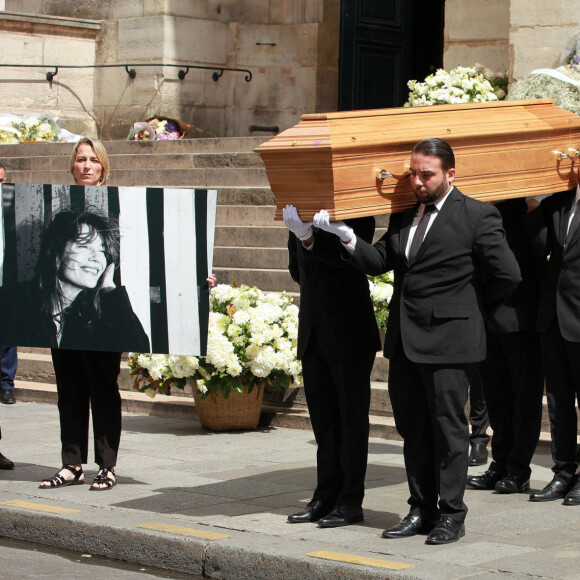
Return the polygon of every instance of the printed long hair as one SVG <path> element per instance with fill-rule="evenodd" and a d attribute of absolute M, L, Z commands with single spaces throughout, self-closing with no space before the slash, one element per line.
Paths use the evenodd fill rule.
<path fill-rule="evenodd" d="M 44 314 L 51 317 L 56 314 L 62 313 L 66 306 L 60 290 L 59 281 L 65 252 L 68 244 L 80 240 L 87 242 L 93 241 L 96 237 L 100 237 L 103 242 L 107 264 L 118 264 L 119 250 L 118 226 L 115 222 L 95 208 L 90 208 L 82 212 L 68 211 L 62 211 L 56 214 L 44 232 L 41 244 L 37 270 L 37 275 L 42 298 L 42 310 Z M 101 314 L 100 301 L 100 293 L 104 276 L 102 276 L 95 288 L 82 290 L 73 303 L 83 302 L 88 324 L 99 319 Z M 88 234 L 81 234 L 83 225 L 87 225 L 89 229 Z"/>

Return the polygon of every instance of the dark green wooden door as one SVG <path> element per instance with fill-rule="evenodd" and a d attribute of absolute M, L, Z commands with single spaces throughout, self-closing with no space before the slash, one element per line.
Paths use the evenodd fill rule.
<path fill-rule="evenodd" d="M 423 80 L 425 76 L 442 66 L 443 48 L 444 0 L 341 0 L 341 27 L 339 75 L 339 110 L 353 110 L 402 106 L 408 97 L 407 81 L 411 79 Z"/>

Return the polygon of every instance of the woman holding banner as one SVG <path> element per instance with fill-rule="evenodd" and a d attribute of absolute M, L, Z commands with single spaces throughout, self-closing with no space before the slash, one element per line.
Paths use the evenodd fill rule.
<path fill-rule="evenodd" d="M 90 488 L 95 491 L 112 489 L 116 484 L 115 471 L 121 431 L 121 399 L 117 381 L 120 370 L 121 352 L 89 350 L 74 350 L 66 347 L 85 343 L 90 335 L 98 343 L 100 336 L 110 335 L 111 328 L 122 329 L 124 320 L 117 318 L 114 313 L 127 312 L 125 318 L 136 331 L 145 352 L 149 350 L 149 341 L 132 309 L 124 291 L 119 301 L 118 291 L 113 282 L 113 274 L 118 254 L 118 235 L 107 217 L 88 212 L 76 215 L 72 212 L 63 212 L 56 215 L 45 235 L 40 258 L 40 281 L 43 292 L 43 309 L 51 313 L 59 347 L 51 350 L 57 385 L 61 434 L 63 466 L 55 475 L 42 481 L 39 488 L 54 488 L 85 483 L 82 464 L 87 462 L 88 444 L 89 409 L 92 413 L 95 457 L 99 470 Z M 71 156 L 70 171 L 77 185 L 106 185 L 110 165 L 104 146 L 99 141 L 84 137 L 76 144 Z"/>

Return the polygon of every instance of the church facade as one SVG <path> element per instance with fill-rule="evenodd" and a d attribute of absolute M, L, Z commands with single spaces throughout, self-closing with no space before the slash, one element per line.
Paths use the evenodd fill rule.
<path fill-rule="evenodd" d="M 541 0 L 438 0 L 427 3 L 414 0 L 271 0 L 141 0 L 0 0 L 0 37 L 3 49 L 0 59 L 0 114 L 49 113 L 59 118 L 59 124 L 74 133 L 93 135 L 105 140 L 126 138 L 133 123 L 160 115 L 193 124 L 189 137 L 271 135 L 297 123 L 302 113 L 401 106 L 408 98 L 407 80 L 423 78 L 437 69 L 481 64 L 497 72 L 506 72 L 511 82 L 521 78 L 534 69 L 560 66 L 567 42 L 577 33 L 580 17 L 573 0 L 547 4 Z"/>

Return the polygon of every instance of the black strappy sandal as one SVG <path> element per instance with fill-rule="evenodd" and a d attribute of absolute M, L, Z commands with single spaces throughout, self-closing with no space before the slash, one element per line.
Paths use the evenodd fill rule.
<path fill-rule="evenodd" d="M 53 477 L 43 480 L 39 486 L 40 489 L 49 489 L 63 487 L 71 485 L 76 485 L 85 484 L 84 479 L 80 479 L 83 474 L 82 467 L 74 468 L 68 465 L 63 465 L 62 467 Z M 74 475 L 74 479 L 66 480 L 59 472 L 63 470 L 68 470 Z M 41 485 L 47 481 L 48 485 Z"/>
<path fill-rule="evenodd" d="M 112 489 L 116 484 L 116 479 L 111 478 L 108 473 L 115 475 L 114 469 L 105 468 L 101 468 L 101 472 L 95 478 L 89 489 L 92 491 L 103 491 Z M 99 486 L 104 484 L 104 487 L 99 487 Z"/>

